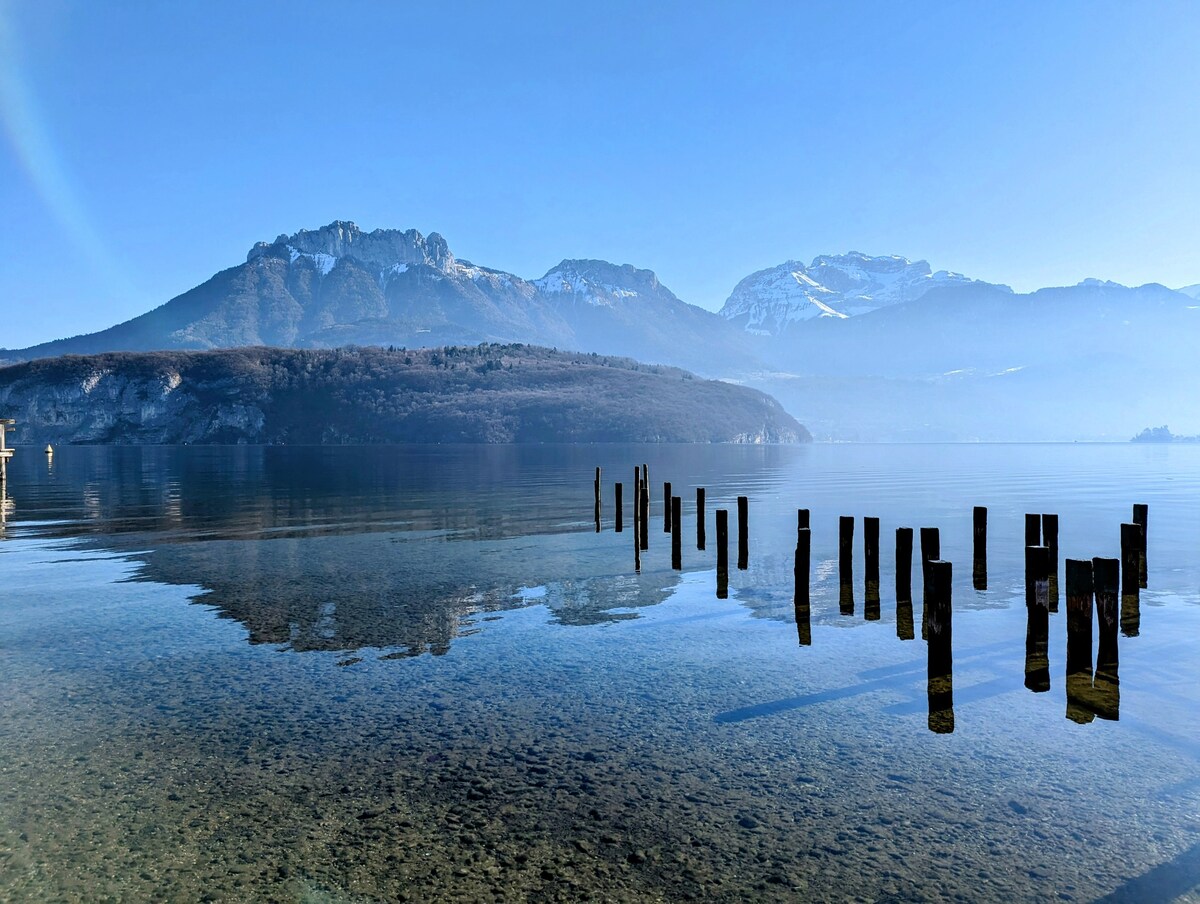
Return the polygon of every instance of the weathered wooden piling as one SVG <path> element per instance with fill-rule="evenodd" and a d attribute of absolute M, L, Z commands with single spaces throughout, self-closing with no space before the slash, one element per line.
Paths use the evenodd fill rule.
<path fill-rule="evenodd" d="M 1088 560 L 1067 559 L 1065 563 L 1067 631 L 1067 648 L 1066 663 L 1068 675 L 1086 670 L 1090 684 L 1092 664 L 1092 617 L 1094 592 L 1092 562 Z"/>
<path fill-rule="evenodd" d="M 748 510 L 748 497 L 744 496 L 737 496 L 738 518 L 738 570 L 744 570 L 748 569 L 749 543 Z"/>
<path fill-rule="evenodd" d="M 597 466 L 595 470 L 594 491 L 594 517 L 595 531 L 600 533 L 601 527 L 602 494 L 601 489 L 601 468 Z"/>
<path fill-rule="evenodd" d="M 805 508 L 797 509 L 797 528 L 798 530 L 810 529 L 810 510 Z"/>
<path fill-rule="evenodd" d="M 648 550 L 649 528 L 650 497 L 649 484 L 646 476 L 648 467 L 643 463 L 642 470 L 642 478 L 640 482 L 640 495 L 639 506 L 640 510 L 639 529 L 639 543 L 642 551 Z"/>
<path fill-rule="evenodd" d="M 1120 612 L 1119 593 L 1119 583 L 1120 563 L 1118 559 L 1097 557 L 1092 560 L 1094 588 L 1098 628 L 1097 674 L 1110 667 L 1115 674 L 1118 664 L 1118 629 Z"/>
<path fill-rule="evenodd" d="M 794 560 L 794 580 L 795 586 L 794 603 L 799 645 L 804 646 L 811 645 L 810 600 L 811 532 L 809 528 L 798 529 L 798 537 Z"/>
<path fill-rule="evenodd" d="M 1118 649 L 1119 597 L 1119 581 L 1120 563 L 1118 559 L 1096 557 L 1092 560 L 1098 631 L 1098 648 L 1093 687 L 1094 708 L 1098 717 L 1107 720 L 1118 720 L 1120 703 Z"/>
<path fill-rule="evenodd" d="M 677 571 L 682 569 L 681 515 L 681 496 L 670 496 L 670 505 L 672 520 L 671 539 L 672 561 L 672 568 Z"/>
<path fill-rule="evenodd" d="M 664 502 L 663 517 L 663 529 L 664 533 L 672 533 L 672 484 L 669 482 L 664 482 L 663 487 L 663 498 Z"/>
<path fill-rule="evenodd" d="M 1049 551 L 1047 547 L 1039 545 L 1026 547 L 1025 562 L 1025 581 L 1027 606 L 1035 606 L 1050 611 L 1049 590 Z"/>
<path fill-rule="evenodd" d="M 642 484 L 639 470 L 635 465 L 634 472 L 634 480 L 633 484 L 634 496 L 632 503 L 633 527 L 632 531 L 635 554 L 635 572 L 640 573 L 641 565 L 641 533 L 640 529 L 641 517 Z"/>
<path fill-rule="evenodd" d="M 1042 545 L 1041 530 L 1041 516 L 1038 514 L 1025 513 L 1025 547 Z"/>
<path fill-rule="evenodd" d="M 879 544 L 880 520 L 876 517 L 863 517 L 864 537 L 865 581 L 864 604 L 864 616 L 866 620 L 877 620 L 881 617 L 880 606 L 880 588 Z"/>
<path fill-rule="evenodd" d="M 929 709 L 928 728 L 935 733 L 951 733 L 954 729 L 952 665 L 952 564 L 936 558 L 929 563 L 930 589 L 928 611 L 928 684 L 927 689 Z"/>
<path fill-rule="evenodd" d="M 728 597 L 728 511 L 724 509 L 717 509 L 715 515 L 717 550 L 717 597 L 722 600 Z"/>
<path fill-rule="evenodd" d="M 853 546 L 854 520 L 853 516 L 839 516 L 839 602 L 841 615 L 852 615 L 854 611 L 853 586 Z"/>
<path fill-rule="evenodd" d="M 923 588 L 922 639 L 928 640 L 929 592 L 931 588 L 931 580 L 928 570 L 928 563 L 940 559 L 940 532 L 938 528 L 922 527 L 920 531 Z"/>
<path fill-rule="evenodd" d="M 614 528 L 615 532 L 623 532 L 623 484 L 620 482 L 615 482 L 614 487 Z"/>
<path fill-rule="evenodd" d="M 706 491 L 704 487 L 698 487 L 696 491 L 696 500 L 697 546 L 697 550 L 704 550 L 706 545 L 706 515 L 705 511 Z"/>
<path fill-rule="evenodd" d="M 988 509 L 983 506 L 974 506 L 973 511 L 973 568 L 972 572 L 974 589 L 978 591 L 986 591 L 987 587 L 987 521 Z"/>
<path fill-rule="evenodd" d="M 1140 562 L 1142 539 L 1142 525 L 1135 523 L 1122 523 L 1120 531 L 1121 544 L 1121 631 L 1125 636 L 1134 637 L 1140 633 Z"/>
<path fill-rule="evenodd" d="M 896 583 L 896 628 L 898 639 L 909 640 L 915 639 L 911 582 L 912 568 L 913 528 L 902 527 L 896 529 L 896 565 L 895 569 Z"/>
<path fill-rule="evenodd" d="M 1092 685 L 1092 626 L 1093 590 L 1092 561 L 1068 559 L 1065 564 L 1067 621 L 1066 684 L 1066 718 L 1080 724 L 1090 723 L 1096 717 L 1091 705 Z"/>
<path fill-rule="evenodd" d="M 1132 521 L 1140 526 L 1141 530 L 1140 540 L 1141 539 L 1138 573 L 1139 588 L 1146 588 L 1148 584 L 1148 571 L 1147 558 L 1148 536 L 1148 504 L 1133 504 L 1133 510 Z"/>
<path fill-rule="evenodd" d="M 1057 514 L 1041 514 L 1042 528 L 1042 545 L 1046 546 L 1049 552 L 1048 581 L 1048 590 L 1049 610 L 1052 614 L 1058 611 L 1059 591 L 1058 579 L 1059 565 L 1059 518 Z"/>

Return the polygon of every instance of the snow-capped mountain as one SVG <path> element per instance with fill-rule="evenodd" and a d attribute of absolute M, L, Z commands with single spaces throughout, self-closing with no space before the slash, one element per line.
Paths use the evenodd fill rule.
<path fill-rule="evenodd" d="M 843 255 L 819 255 L 808 266 L 794 260 L 751 274 L 737 285 L 719 313 L 748 332 L 767 335 L 779 335 L 793 324 L 819 318 L 844 319 L 917 299 L 933 288 L 968 284 L 976 281 L 945 270 L 933 272 L 926 261 L 913 262 L 898 256 L 873 257 L 854 251 Z"/>
<path fill-rule="evenodd" d="M 352 222 L 336 221 L 326 226 L 254 244 L 244 261 L 147 313 L 103 331 L 9 352 L 0 349 L 0 363 L 65 354 L 258 346 L 322 348 L 350 345 L 390 345 L 420 347 L 487 342 L 514 342 L 633 357 L 649 363 L 673 364 L 715 376 L 717 368 L 752 369 L 761 366 L 742 333 L 714 313 L 684 303 L 659 282 L 653 271 L 595 260 L 565 260 L 536 282 L 455 257 L 440 234 L 384 229 L 365 232 Z M 723 358 L 713 357 L 712 348 L 723 348 Z"/>
<path fill-rule="evenodd" d="M 651 299 L 665 295 L 674 296 L 661 285 L 653 271 L 635 268 L 630 265 L 615 265 L 605 261 L 593 260 L 563 260 L 543 277 L 532 282 L 546 296 L 567 298 L 588 304 L 610 306 L 635 298 Z"/>

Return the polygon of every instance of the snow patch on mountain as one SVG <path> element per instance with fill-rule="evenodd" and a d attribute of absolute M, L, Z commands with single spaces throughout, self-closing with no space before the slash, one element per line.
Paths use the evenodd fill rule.
<path fill-rule="evenodd" d="M 322 276 L 327 275 L 336 265 L 339 259 L 332 255 L 322 252 L 304 253 L 289 245 L 287 248 L 291 263 L 295 264 L 300 257 L 311 260 Z"/>
<path fill-rule="evenodd" d="M 532 285 L 544 295 L 557 297 L 568 296 L 588 304 L 599 306 L 612 306 L 626 300 L 664 291 L 652 271 L 636 269 L 630 265 L 619 266 L 603 261 L 574 261 L 564 260 L 540 279 L 532 281 Z"/>
<path fill-rule="evenodd" d="M 819 255 L 808 265 L 794 260 L 751 274 L 738 284 L 720 312 L 726 318 L 739 321 L 748 332 L 769 335 L 778 334 L 793 323 L 820 318 L 843 319 L 917 299 L 933 288 L 975 282 L 961 274 L 944 270 L 933 272 L 926 261 L 913 262 L 899 256 L 870 257 L 857 251 L 842 255 Z"/>

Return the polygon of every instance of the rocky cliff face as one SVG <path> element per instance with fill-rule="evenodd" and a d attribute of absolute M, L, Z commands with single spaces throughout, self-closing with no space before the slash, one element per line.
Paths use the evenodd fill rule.
<path fill-rule="evenodd" d="M 568 442 L 574 441 L 791 443 L 810 439 L 807 432 L 768 395 L 744 387 L 701 379 L 678 369 L 641 366 L 630 360 L 560 352 L 526 346 L 483 345 L 407 351 L 368 349 L 306 351 L 254 348 L 225 351 L 67 356 L 0 368 L 0 415 L 20 422 L 16 439 L 23 444 L 106 443 L 144 444 L 223 443 Z"/>
<path fill-rule="evenodd" d="M 351 258 L 383 274 L 400 265 L 411 264 L 424 264 L 449 272 L 454 266 L 455 260 L 444 239 L 436 232 L 426 237 L 413 228 L 406 231 L 377 229 L 367 234 L 351 221 L 336 221 L 317 230 L 302 230 L 291 236 L 282 233 L 273 243 L 257 242 L 246 257 L 248 262 L 265 255 L 285 256 L 294 261 L 301 256 L 306 256 L 327 273 L 341 258 Z"/>

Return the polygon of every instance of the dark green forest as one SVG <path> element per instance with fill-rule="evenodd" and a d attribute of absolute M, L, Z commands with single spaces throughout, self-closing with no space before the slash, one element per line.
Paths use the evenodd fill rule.
<path fill-rule="evenodd" d="M 771 396 L 739 385 L 702 379 L 678 368 L 640 364 L 630 359 L 564 352 L 529 345 L 485 345 L 423 349 L 349 347 L 329 350 L 297 350 L 260 347 L 197 352 L 116 353 L 43 359 L 0 368 L 0 415 L 19 420 L 18 442 L 173 443 L 315 443 L 732 442 L 804 442 L 811 437 Z"/>

